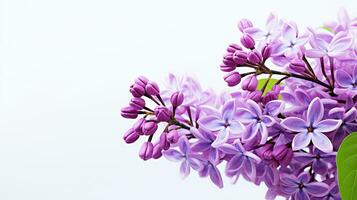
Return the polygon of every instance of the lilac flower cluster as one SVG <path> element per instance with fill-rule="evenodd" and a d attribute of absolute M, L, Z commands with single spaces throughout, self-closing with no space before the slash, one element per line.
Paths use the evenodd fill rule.
<path fill-rule="evenodd" d="M 269 16 L 264 30 L 256 27 L 246 18 L 237 23 L 241 33 L 240 44 L 233 43 L 228 46 L 219 69 L 225 73 L 224 80 L 230 87 L 239 86 L 235 92 L 217 94 L 208 89 L 203 89 L 197 81 L 190 77 L 177 77 L 170 74 L 165 90 L 160 90 L 157 84 L 144 77 L 139 77 L 129 89 L 133 97 L 128 106 L 123 108 L 121 112 L 123 117 L 132 119 L 139 118 L 124 136 L 125 142 L 132 143 L 146 136 L 138 155 L 144 160 L 157 159 L 163 156 L 170 160 L 180 163 L 180 173 L 185 178 L 192 170 L 198 172 L 201 177 L 208 177 L 218 187 L 223 187 L 222 173 L 236 181 L 240 176 L 256 185 L 265 184 L 268 188 L 266 199 L 274 199 L 279 196 L 294 200 L 324 199 L 329 200 L 340 198 L 336 175 L 336 153 L 344 137 L 357 129 L 356 115 L 357 87 L 357 18 L 351 19 L 343 9 L 337 21 L 326 24 L 323 28 L 309 29 L 303 33 L 298 32 L 296 24 L 282 20 L 273 14 Z M 277 80 L 271 90 L 267 91 L 268 84 L 273 78 Z M 263 87 L 258 87 L 259 77 L 266 77 Z M 224 173 L 218 168 L 225 165 Z"/>

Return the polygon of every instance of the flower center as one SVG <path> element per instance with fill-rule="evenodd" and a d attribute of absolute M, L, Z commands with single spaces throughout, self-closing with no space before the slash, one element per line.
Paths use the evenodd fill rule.
<path fill-rule="evenodd" d="M 302 183 L 299 184 L 299 189 L 303 189 L 304 188 L 304 184 Z"/>
<path fill-rule="evenodd" d="M 310 131 L 310 133 L 313 132 L 314 129 L 312 127 L 308 127 L 307 129 L 309 133 Z"/>

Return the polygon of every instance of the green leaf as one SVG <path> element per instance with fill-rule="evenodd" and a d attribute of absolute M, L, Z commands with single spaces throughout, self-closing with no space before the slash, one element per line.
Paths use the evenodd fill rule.
<path fill-rule="evenodd" d="M 272 90 L 273 86 L 279 81 L 275 79 L 270 79 L 267 85 L 263 94 L 264 95 L 268 92 Z M 260 79 L 259 78 L 258 83 L 257 89 L 261 90 L 268 79 L 269 78 L 262 78 L 264 79 Z"/>
<path fill-rule="evenodd" d="M 337 155 L 337 162 L 338 180 L 340 192 L 341 196 L 343 200 L 357 200 L 357 131 L 347 136 L 344 140 L 339 148 Z"/>

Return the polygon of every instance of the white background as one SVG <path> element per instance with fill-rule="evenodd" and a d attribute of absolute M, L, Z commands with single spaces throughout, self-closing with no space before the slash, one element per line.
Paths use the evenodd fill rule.
<path fill-rule="evenodd" d="M 1 26 L 0 61 L 1 65 L 0 128 L 0 200 L 65 200 L 83 199 L 87 200 L 138 199 L 168 199 L 175 200 L 199 198 L 208 200 L 229 199 L 264 199 L 265 187 L 257 187 L 242 180 L 233 186 L 225 179 L 225 189 L 219 190 L 206 179 L 201 179 L 194 175 L 183 181 L 179 177 L 177 164 L 164 160 L 144 162 L 137 157 L 139 144 L 125 145 L 122 139 L 123 132 L 130 127 L 132 121 L 125 120 L 120 117 L 120 108 L 126 105 L 129 99 L 128 87 L 136 76 L 143 74 L 162 83 L 168 72 L 195 74 L 204 86 L 220 90 L 226 88 L 218 67 L 227 44 L 237 41 L 240 37 L 235 23 L 243 17 L 250 18 L 255 24 L 262 25 L 271 10 L 286 19 L 295 20 L 301 28 L 305 26 L 320 26 L 323 22 L 335 19 L 339 8 L 346 7 L 351 15 L 357 16 L 357 1 L 328 1 L 324 0 L 298 1 L 258 1 L 254 0 L 240 1 L 179 0 L 175 1 L 161 0 L 96 0 L 2 0 L 0 5 Z"/>

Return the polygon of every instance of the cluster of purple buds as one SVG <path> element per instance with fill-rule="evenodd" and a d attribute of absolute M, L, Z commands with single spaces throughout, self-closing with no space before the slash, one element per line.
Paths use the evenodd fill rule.
<path fill-rule="evenodd" d="M 122 108 L 121 113 L 122 117 L 130 119 L 134 119 L 139 118 L 129 130 L 125 133 L 123 138 L 127 144 L 136 142 L 141 137 L 147 137 L 147 140 L 143 143 L 139 152 L 139 155 L 144 161 L 152 158 L 157 159 L 162 156 L 162 151 L 169 149 L 171 144 L 177 143 L 178 139 L 178 134 L 175 124 L 179 123 L 174 119 L 175 110 L 183 103 L 184 97 L 182 93 L 178 92 L 173 93 L 171 97 L 170 104 L 167 106 L 160 95 L 160 90 L 158 86 L 155 82 L 149 80 L 145 77 L 141 76 L 136 79 L 134 84 L 130 86 L 130 91 L 133 96 L 129 103 L 129 106 Z M 158 134 L 159 123 L 165 123 L 166 127 L 164 131 Z M 153 108 L 147 107 L 147 101 L 151 101 L 154 106 Z M 158 135 L 155 144 L 153 141 L 154 134 Z"/>
<path fill-rule="evenodd" d="M 128 106 L 122 109 L 122 116 L 131 119 L 139 118 L 123 137 L 127 143 L 132 143 L 142 138 L 146 138 L 138 154 L 144 160 L 159 158 L 163 156 L 169 160 L 180 163 L 180 174 L 185 177 L 195 170 L 201 177 L 208 177 L 218 187 L 223 187 L 222 173 L 218 166 L 225 165 L 225 175 L 235 180 L 241 177 L 257 185 L 263 184 L 267 186 L 266 199 L 274 199 L 279 196 L 292 200 L 317 200 L 322 199 L 337 200 L 341 199 L 337 182 L 336 153 L 344 138 L 357 129 L 357 18 L 351 19 L 343 9 L 338 21 L 327 24 L 325 28 L 308 29 L 304 32 L 299 31 L 294 23 L 282 20 L 273 14 L 268 17 L 265 28 L 256 27 L 246 18 L 237 23 L 241 36 L 239 42 L 228 45 L 220 69 L 224 74 L 224 81 L 231 87 L 237 88 L 234 92 L 217 94 L 208 89 L 203 89 L 197 81 L 190 77 L 177 77 L 171 74 L 165 88 L 161 91 L 157 84 L 143 77 L 139 77 L 129 89 L 133 97 Z"/>

